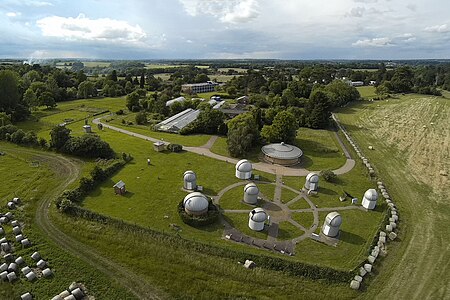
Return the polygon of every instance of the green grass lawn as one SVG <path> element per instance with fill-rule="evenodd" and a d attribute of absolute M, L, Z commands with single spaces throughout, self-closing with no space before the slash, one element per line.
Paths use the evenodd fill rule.
<path fill-rule="evenodd" d="M 281 202 L 286 203 L 292 200 L 300 194 L 298 194 L 286 188 L 282 188 L 281 191 Z"/>
<path fill-rule="evenodd" d="M 270 201 L 273 201 L 275 190 L 275 185 L 271 184 L 258 184 L 258 187 L 261 194 Z"/>
<path fill-rule="evenodd" d="M 312 212 L 304 212 L 300 213 L 292 213 L 292 219 L 307 229 L 311 228 L 314 222 L 314 216 Z"/>
<path fill-rule="evenodd" d="M 249 218 L 249 214 L 247 213 L 225 213 L 224 216 L 225 220 L 232 226 L 240 231 L 245 234 L 252 237 L 262 239 L 267 239 L 267 226 L 264 230 L 260 231 L 255 231 L 250 229 L 248 225 Z"/>
<path fill-rule="evenodd" d="M 344 165 L 346 159 L 334 135 L 334 132 L 329 130 L 317 130 L 302 127 L 297 132 L 297 136 L 294 144 L 299 147 L 303 151 L 303 155 L 301 159 L 301 166 L 309 170 L 319 171 L 326 169 L 336 169 Z"/>
<path fill-rule="evenodd" d="M 360 87 L 356 87 L 361 96 L 362 97 L 367 99 L 376 97 L 378 96 L 375 92 L 376 88 L 373 86 L 364 86 Z"/>
<path fill-rule="evenodd" d="M 210 150 L 212 152 L 223 156 L 230 157 L 232 157 L 231 156 L 228 151 L 227 142 L 226 143 L 227 139 L 228 138 L 220 136 L 213 145 Z M 244 158 L 249 160 L 252 162 L 259 162 L 261 154 L 260 147 L 257 147 L 254 149 L 249 153 L 241 157 L 238 158 L 240 159 L 244 159 Z"/>
<path fill-rule="evenodd" d="M 243 202 L 244 194 L 243 190 L 244 186 L 244 185 L 232 189 L 226 192 L 221 198 L 219 203 L 221 208 L 223 209 L 244 210 L 251 210 L 256 206 L 261 206 L 264 204 L 264 200 L 259 200 L 257 204 L 255 205 L 250 205 Z"/>
<path fill-rule="evenodd" d="M 301 236 L 304 232 L 300 229 L 288 222 L 286 221 L 282 221 L 284 222 L 279 223 L 279 229 L 277 239 L 280 240 L 290 240 L 299 236 Z"/>
<path fill-rule="evenodd" d="M 156 78 L 160 78 L 164 81 L 165 81 L 169 80 L 171 75 L 173 74 L 171 73 L 156 73 L 158 74 L 154 74 L 155 79 Z"/>
<path fill-rule="evenodd" d="M 227 94 L 228 93 L 214 91 L 215 92 L 199 93 L 198 92 L 197 97 L 202 98 L 206 100 L 208 100 L 213 96 L 219 96 L 223 99 L 232 99 L 234 98 Z"/>
<path fill-rule="evenodd" d="M 300 199 L 288 206 L 291 210 L 302 209 L 309 209 L 311 208 L 308 202 L 303 198 Z"/>

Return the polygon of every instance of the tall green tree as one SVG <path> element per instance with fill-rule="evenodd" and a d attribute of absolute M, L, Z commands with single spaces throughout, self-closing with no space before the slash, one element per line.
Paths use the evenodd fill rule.
<path fill-rule="evenodd" d="M 50 147 L 54 148 L 58 150 L 62 149 L 66 143 L 70 138 L 70 132 L 72 131 L 64 126 L 56 126 L 54 127 L 53 127 L 50 133 L 51 138 L 50 141 Z"/>
<path fill-rule="evenodd" d="M 306 104 L 305 109 L 306 120 L 305 125 L 308 127 L 317 129 L 320 128 L 325 128 L 329 125 L 329 121 L 331 114 L 331 106 L 329 98 L 326 92 L 320 89 L 317 89 L 311 93 L 311 96 L 309 100 Z"/>
<path fill-rule="evenodd" d="M 278 142 L 293 143 L 295 139 L 296 135 L 296 131 L 298 128 L 298 123 L 295 116 L 291 112 L 285 111 L 280 111 L 275 117 L 273 121 L 272 125 L 264 125 L 261 131 L 261 137 L 270 143 Z"/>
<path fill-rule="evenodd" d="M 250 151 L 257 144 L 259 136 L 258 127 L 256 123 L 255 119 L 252 113 L 244 113 L 234 118 L 227 123 L 228 128 L 227 141 L 228 150 L 231 156 L 238 157 L 244 155 Z"/>

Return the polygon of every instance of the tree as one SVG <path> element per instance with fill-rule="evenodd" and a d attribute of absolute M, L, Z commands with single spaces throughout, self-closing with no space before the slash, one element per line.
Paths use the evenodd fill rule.
<path fill-rule="evenodd" d="M 70 132 L 72 131 L 64 126 L 56 126 L 54 127 L 53 127 L 50 133 L 51 138 L 50 141 L 50 147 L 54 148 L 58 150 L 62 149 L 66 143 L 70 138 Z"/>
<path fill-rule="evenodd" d="M 134 105 L 135 106 L 139 107 L 139 98 L 140 98 L 138 93 L 136 92 L 132 92 L 132 93 L 127 95 L 126 98 L 127 103 L 126 104 L 127 108 L 131 111 L 132 111 Z"/>
<path fill-rule="evenodd" d="M 244 155 L 249 151 L 257 144 L 258 138 L 258 127 L 255 120 L 254 116 L 250 113 L 244 113 L 234 118 L 227 123 L 228 128 L 228 132 L 227 141 L 228 150 L 231 156 L 236 157 Z"/>
<path fill-rule="evenodd" d="M 144 89 L 145 85 L 145 77 L 144 73 L 142 73 L 140 79 L 140 81 L 139 85 L 140 83 L 140 88 L 143 89 Z"/>
<path fill-rule="evenodd" d="M 35 92 L 29 88 L 28 88 L 24 94 L 23 99 L 23 100 L 29 107 L 33 109 L 39 105 L 39 102 L 37 101 L 37 97 Z"/>
<path fill-rule="evenodd" d="M 329 124 L 329 119 L 331 115 L 331 107 L 329 99 L 326 93 L 319 88 L 311 93 L 311 96 L 309 100 L 306 104 L 305 109 L 306 120 L 305 125 L 308 127 L 317 129 L 320 128 L 326 128 Z"/>
<path fill-rule="evenodd" d="M 403 67 L 398 67 L 395 71 L 393 76 L 390 82 L 392 91 L 400 93 L 412 92 L 411 91 L 413 87 L 413 80 L 414 76 L 413 72 L 410 67 L 406 66 L 401 66 Z"/>
<path fill-rule="evenodd" d="M 96 89 L 94 83 L 90 81 L 84 81 L 79 84 L 78 89 L 77 97 L 80 98 L 88 98 L 94 96 L 96 93 Z"/>
<path fill-rule="evenodd" d="M 110 80 L 115 81 L 113 82 L 117 82 L 118 78 L 117 77 L 117 71 L 115 70 L 114 69 L 110 75 L 108 75 L 107 79 Z"/>
<path fill-rule="evenodd" d="M 2 70 L 0 73 L 0 111 L 11 112 L 16 106 L 19 102 L 18 78 L 18 73 L 8 70 Z"/>
<path fill-rule="evenodd" d="M 56 103 L 52 93 L 50 92 L 44 92 L 39 96 L 38 101 L 41 106 L 45 105 L 47 108 L 51 108 L 56 107 Z"/>
<path fill-rule="evenodd" d="M 1 112 L 0 113 L 0 126 L 3 126 L 11 124 L 11 116 L 6 114 L 7 113 Z"/>
<path fill-rule="evenodd" d="M 298 128 L 298 123 L 295 116 L 291 113 L 287 111 L 280 111 L 276 116 L 273 121 L 272 125 L 264 125 L 261 131 L 261 135 L 264 139 L 270 143 L 278 142 L 293 143 L 295 139 L 296 135 L 296 131 Z"/>
<path fill-rule="evenodd" d="M 135 117 L 136 124 L 141 125 L 143 125 L 147 123 L 147 113 L 142 111 L 140 112 L 138 112 Z"/>

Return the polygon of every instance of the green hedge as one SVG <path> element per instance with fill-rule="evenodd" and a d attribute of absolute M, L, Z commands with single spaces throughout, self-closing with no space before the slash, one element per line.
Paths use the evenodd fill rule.
<path fill-rule="evenodd" d="M 211 202 L 213 201 L 209 201 L 208 211 L 206 215 L 202 216 L 194 216 L 187 214 L 184 208 L 183 201 L 183 199 L 178 205 L 178 213 L 182 221 L 187 224 L 194 227 L 200 227 L 212 224 L 216 222 L 218 220 L 219 216 L 219 211 L 216 206 Z"/>

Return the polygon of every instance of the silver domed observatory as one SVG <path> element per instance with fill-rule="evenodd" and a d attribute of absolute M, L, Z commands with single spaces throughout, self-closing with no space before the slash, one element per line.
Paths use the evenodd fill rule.
<path fill-rule="evenodd" d="M 248 223 L 249 228 L 255 231 L 262 231 L 264 228 L 265 222 L 267 219 L 267 213 L 261 208 L 256 208 L 249 212 L 249 225 Z"/>
<path fill-rule="evenodd" d="M 203 194 L 199 192 L 194 192 L 189 194 L 184 198 L 183 202 L 184 208 L 187 214 L 192 215 L 203 215 L 207 213 L 208 211 L 209 202 L 207 197 Z"/>
<path fill-rule="evenodd" d="M 236 169 L 235 176 L 240 179 L 250 179 L 252 175 L 252 165 L 248 160 L 244 159 L 242 160 L 241 160 L 236 164 L 235 169 Z"/>
<path fill-rule="evenodd" d="M 367 209 L 369 210 L 373 210 L 376 206 L 378 198 L 378 194 L 375 189 L 368 189 L 364 194 L 364 196 L 362 202 L 362 206 Z"/>
<path fill-rule="evenodd" d="M 282 142 L 280 143 L 275 143 L 263 146 L 261 149 L 264 155 L 264 160 L 270 163 L 282 165 L 287 166 L 292 166 L 298 164 L 300 161 L 300 159 L 303 154 L 302 150 L 295 146 L 287 144 Z"/>
<path fill-rule="evenodd" d="M 342 219 L 341 215 L 337 212 L 331 212 L 326 216 L 324 224 L 322 228 L 322 232 L 325 236 L 332 237 L 337 237 L 339 233 L 339 229 L 341 224 L 342 224 Z"/>
<path fill-rule="evenodd" d="M 306 180 L 304 185 L 305 189 L 315 191 L 317 191 L 318 187 L 319 180 L 319 176 L 315 173 L 310 173 L 306 176 Z"/>
<path fill-rule="evenodd" d="M 197 188 L 196 178 L 197 179 L 195 172 L 189 170 L 185 172 L 184 172 L 183 176 L 184 182 L 184 189 L 189 190 L 196 190 Z"/>
<path fill-rule="evenodd" d="M 244 188 L 244 202 L 248 204 L 252 204 L 253 205 L 257 203 L 258 199 L 259 189 L 256 184 L 252 182 L 253 183 L 248 183 Z"/>

